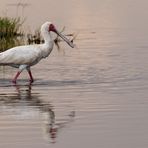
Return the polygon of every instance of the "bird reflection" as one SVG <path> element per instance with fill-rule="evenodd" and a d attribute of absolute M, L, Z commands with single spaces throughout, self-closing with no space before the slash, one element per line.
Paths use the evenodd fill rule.
<path fill-rule="evenodd" d="M 0 105 L 4 105 L 8 107 L 12 107 L 15 114 L 18 107 L 19 108 L 26 108 L 25 113 L 26 115 L 26 112 L 29 117 L 30 107 L 31 109 L 31 111 L 39 111 L 40 115 L 44 116 L 45 114 L 46 116 L 46 123 L 44 123 L 44 129 L 46 137 L 51 143 L 55 143 L 57 138 L 58 133 L 74 120 L 75 115 L 75 111 L 71 111 L 68 115 L 64 117 L 64 122 L 63 120 L 61 121 L 57 119 L 55 114 L 54 107 L 52 104 L 44 101 L 39 98 L 39 94 L 37 93 L 32 93 L 32 87 L 34 87 L 30 84 L 28 85 L 14 85 L 14 87 L 16 91 L 16 93 L 11 96 L 9 96 L 5 95 L 4 98 L 1 98 L 0 96 Z M 21 110 L 20 111 L 19 109 L 17 114 L 20 114 Z M 29 110 L 28 108 L 29 106 Z M 22 117 L 22 114 L 21 115 Z"/>

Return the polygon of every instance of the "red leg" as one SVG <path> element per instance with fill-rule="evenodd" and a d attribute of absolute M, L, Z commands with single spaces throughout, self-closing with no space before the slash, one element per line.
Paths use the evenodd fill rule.
<path fill-rule="evenodd" d="M 19 76 L 21 72 L 17 72 L 17 73 L 12 81 L 12 82 L 16 84 L 16 81 Z"/>
<path fill-rule="evenodd" d="M 29 68 L 28 73 L 30 77 L 30 82 L 33 83 L 34 81 L 32 74 L 30 69 Z"/>

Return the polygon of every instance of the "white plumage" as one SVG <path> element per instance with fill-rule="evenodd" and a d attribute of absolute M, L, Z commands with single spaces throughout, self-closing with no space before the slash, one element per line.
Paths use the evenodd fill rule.
<path fill-rule="evenodd" d="M 31 73 L 30 67 L 38 63 L 42 58 L 46 58 L 51 52 L 53 48 L 54 42 L 50 34 L 50 31 L 52 31 L 56 33 L 68 43 L 72 48 L 74 47 L 73 43 L 68 40 L 67 38 L 57 31 L 55 27 L 52 23 L 48 22 L 45 22 L 41 27 L 41 34 L 43 37 L 45 42 L 42 44 L 28 45 L 22 46 L 18 46 L 10 49 L 4 52 L 0 53 L 0 65 L 6 65 L 14 67 L 19 68 L 19 70 L 12 82 L 15 83 L 16 83 L 16 81 L 21 72 L 25 69 L 27 70 L 30 77 L 30 81 L 31 83 L 34 81 Z"/>

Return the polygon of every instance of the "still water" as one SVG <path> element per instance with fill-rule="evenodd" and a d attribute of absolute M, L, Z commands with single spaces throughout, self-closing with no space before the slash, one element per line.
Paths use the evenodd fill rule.
<path fill-rule="evenodd" d="M 9 67 L 0 67 L 0 147 L 3 148 L 41 148 L 50 148 L 48 147 L 58 148 L 144 148 L 148 147 L 148 76 L 148 28 L 147 30 L 148 22 L 147 18 L 148 14 L 148 2 L 145 0 L 88 0 L 70 0 L 56 1 L 43 0 L 41 6 L 41 1 L 31 1 L 23 1 L 31 5 L 23 11 L 23 15 L 27 17 L 26 23 L 30 28 L 39 27 L 44 21 L 48 20 L 54 22 L 59 29 L 66 25 L 66 33 L 79 33 L 75 41 L 77 49 L 70 49 L 65 43 L 61 42 L 60 44 L 62 51 L 58 52 L 55 47 L 50 56 L 32 68 L 33 73 L 36 81 L 30 86 L 27 80 L 28 76 L 26 72 L 23 72 L 16 86 L 11 84 L 11 79 L 17 71 Z M 14 3 L 18 1 L 5 0 L 1 2 L 1 14 L 16 15 L 16 8 L 8 7 L 6 3 Z"/>

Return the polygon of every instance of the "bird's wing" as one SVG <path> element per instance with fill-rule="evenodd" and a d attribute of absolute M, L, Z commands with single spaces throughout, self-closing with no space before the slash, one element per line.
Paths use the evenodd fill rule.
<path fill-rule="evenodd" d="M 20 65 L 24 64 L 31 65 L 34 61 L 38 60 L 39 57 L 40 59 L 40 52 L 41 54 L 39 46 L 35 45 L 29 45 L 27 46 L 20 46 L 12 48 L 4 52 L 0 53 L 0 65 L 4 65 L 15 64 Z"/>

